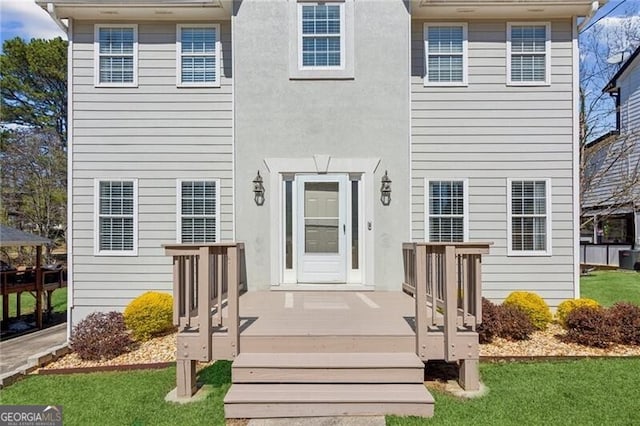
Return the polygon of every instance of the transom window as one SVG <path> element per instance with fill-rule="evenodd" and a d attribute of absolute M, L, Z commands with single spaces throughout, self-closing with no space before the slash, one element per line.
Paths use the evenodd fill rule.
<path fill-rule="evenodd" d="M 467 83 L 467 26 L 464 22 L 460 24 L 449 23 L 445 24 L 425 24 L 424 29 L 425 53 L 425 85 L 453 85 L 458 84 L 463 85 Z"/>
<path fill-rule="evenodd" d="M 129 86 L 137 84 L 137 25 L 121 26 L 97 25 L 95 29 L 96 85 Z"/>
<path fill-rule="evenodd" d="M 220 54 L 219 41 L 219 25 L 177 25 L 177 43 L 178 57 L 177 70 L 178 85 L 201 86 L 215 86 L 219 85 L 219 58 Z"/>
<path fill-rule="evenodd" d="M 550 202 L 549 185 L 549 180 L 512 180 L 508 181 L 510 205 L 509 213 L 510 217 L 509 244 L 510 254 L 550 254 L 550 219 L 549 206 Z"/>
<path fill-rule="evenodd" d="M 550 77 L 550 25 L 546 23 L 534 24 L 508 24 L 508 40 L 507 44 L 508 48 L 508 82 L 511 84 L 548 84 Z"/>
<path fill-rule="evenodd" d="M 137 190 L 136 181 L 97 181 L 97 197 L 97 254 L 122 254 L 135 255 L 137 250 L 136 243 Z"/>
<path fill-rule="evenodd" d="M 178 230 L 179 242 L 184 243 L 210 243 L 218 241 L 218 185 L 217 181 L 179 181 L 179 205 Z"/>
<path fill-rule="evenodd" d="M 467 240 L 467 197 L 466 190 L 467 184 L 465 180 L 453 180 L 449 181 L 427 181 L 427 188 L 428 193 L 427 202 L 427 223 L 428 241 L 433 242 L 461 242 Z"/>
<path fill-rule="evenodd" d="M 299 7 L 300 23 L 300 59 L 301 68 L 338 68 L 344 66 L 344 3 L 320 3 L 316 4 L 300 3 Z"/>

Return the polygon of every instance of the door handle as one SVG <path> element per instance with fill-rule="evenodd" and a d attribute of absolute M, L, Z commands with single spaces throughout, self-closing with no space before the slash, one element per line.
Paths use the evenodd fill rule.
<path fill-rule="evenodd" d="M 343 224 L 343 233 L 346 234 L 346 224 Z"/>

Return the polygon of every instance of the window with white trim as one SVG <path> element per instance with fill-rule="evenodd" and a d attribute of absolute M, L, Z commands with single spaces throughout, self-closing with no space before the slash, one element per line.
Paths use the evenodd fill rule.
<path fill-rule="evenodd" d="M 133 86 L 137 84 L 137 51 L 138 47 L 137 38 L 137 25 L 95 25 L 95 84 L 98 86 Z"/>
<path fill-rule="evenodd" d="M 97 235 L 96 254 L 108 254 L 135 255 L 137 250 L 137 182 L 133 180 L 102 180 L 96 182 L 96 208 L 97 218 L 96 223 Z"/>
<path fill-rule="evenodd" d="M 299 23 L 300 27 L 299 38 L 299 65 L 301 69 L 327 69 L 344 67 L 345 42 L 344 27 L 344 3 L 310 3 L 304 2 L 299 4 Z"/>
<path fill-rule="evenodd" d="M 219 70 L 220 54 L 219 29 L 218 25 L 210 25 L 202 24 L 200 25 L 178 25 L 176 38 L 177 42 L 177 77 L 179 86 L 219 86 L 220 82 Z"/>
<path fill-rule="evenodd" d="M 518 85 L 529 85 L 550 84 L 550 23 L 507 23 L 507 59 L 508 63 L 507 80 L 509 84 Z"/>
<path fill-rule="evenodd" d="M 208 180 L 204 181 L 179 181 L 178 192 L 179 205 L 178 224 L 178 241 L 182 243 L 212 243 L 218 241 L 218 225 L 219 221 L 218 196 L 218 182 L 214 180 Z"/>
<path fill-rule="evenodd" d="M 427 181 L 427 233 L 428 241 L 433 242 L 462 242 L 467 240 L 468 230 L 467 210 L 468 210 L 467 184 L 465 180 L 444 180 L 440 181 Z"/>
<path fill-rule="evenodd" d="M 467 85 L 468 44 L 466 23 L 425 23 L 424 28 L 425 58 L 425 73 L 424 82 L 425 86 L 430 85 Z"/>
<path fill-rule="evenodd" d="M 508 179 L 509 218 L 509 253 L 515 255 L 533 255 L 537 254 L 550 255 L 550 181 L 546 179 L 524 180 L 514 180 Z"/>

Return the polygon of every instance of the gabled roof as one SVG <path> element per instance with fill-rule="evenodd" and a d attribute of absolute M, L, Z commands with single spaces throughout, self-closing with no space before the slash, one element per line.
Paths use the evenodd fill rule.
<path fill-rule="evenodd" d="M 53 243 L 51 240 L 46 238 L 3 225 L 0 225 L 0 247 L 34 246 L 48 245 Z"/>
<path fill-rule="evenodd" d="M 604 88 L 602 92 L 611 92 L 619 86 L 617 81 L 622 75 L 640 56 L 640 45 L 627 60 Z"/>

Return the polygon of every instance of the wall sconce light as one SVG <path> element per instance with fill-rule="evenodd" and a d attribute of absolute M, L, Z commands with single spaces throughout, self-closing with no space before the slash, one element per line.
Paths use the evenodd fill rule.
<path fill-rule="evenodd" d="M 391 184 L 392 182 L 388 176 L 388 173 L 385 169 L 385 173 L 381 180 L 381 190 L 380 188 L 381 196 L 381 201 L 384 206 L 388 206 L 391 201 Z"/>
<path fill-rule="evenodd" d="M 263 179 L 260 174 L 258 169 L 257 175 L 253 181 L 253 186 L 254 200 L 257 206 L 263 206 L 265 199 L 264 195 L 265 191 L 263 183 Z"/>

